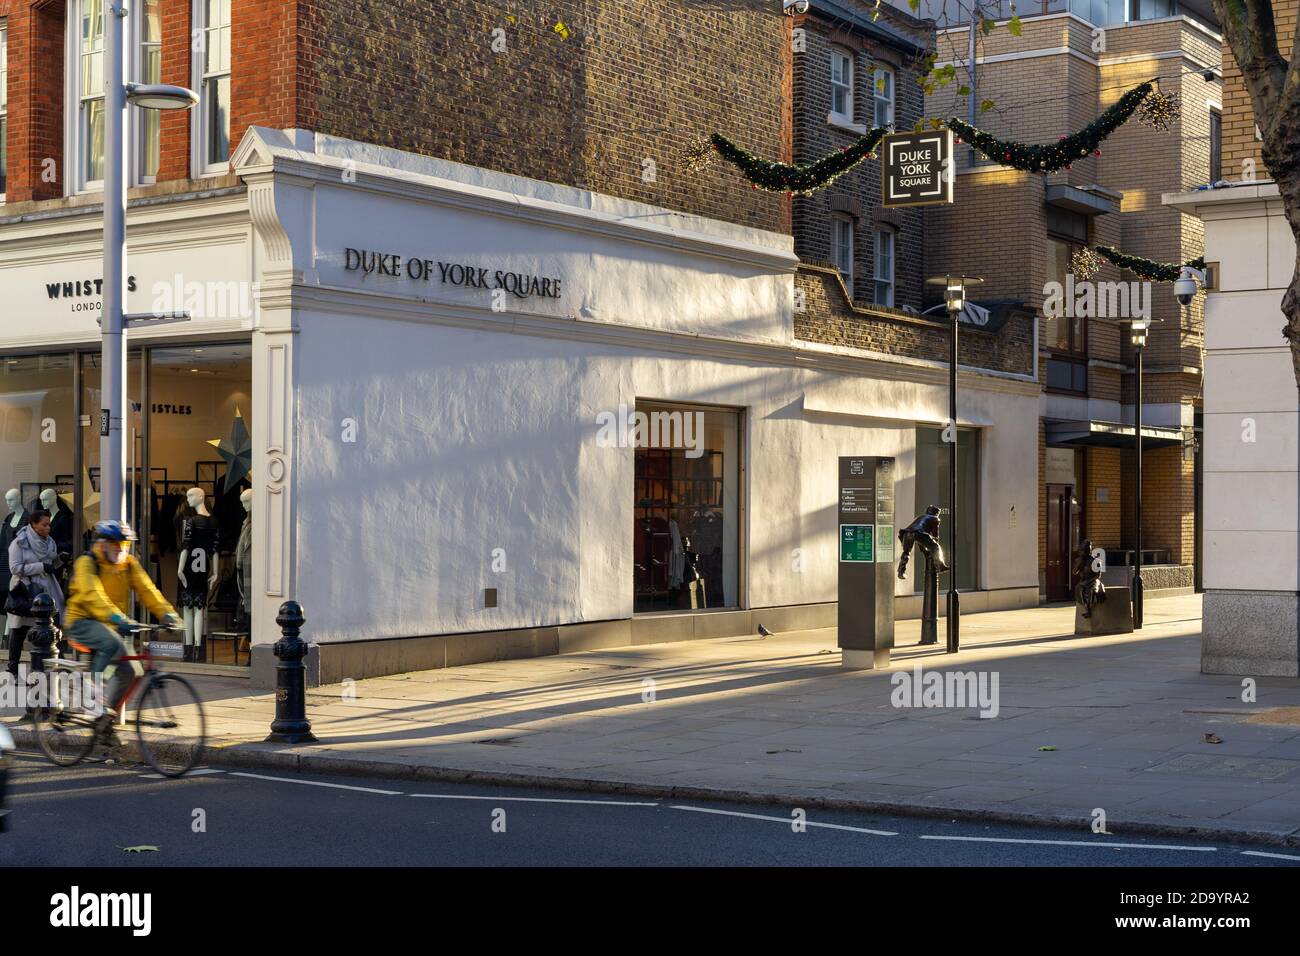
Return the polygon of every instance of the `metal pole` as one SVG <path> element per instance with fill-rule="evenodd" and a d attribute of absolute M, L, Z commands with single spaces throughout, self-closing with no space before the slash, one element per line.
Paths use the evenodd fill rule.
<path fill-rule="evenodd" d="M 102 403 L 99 420 L 101 440 L 101 461 L 100 519 L 122 519 L 125 505 L 124 466 L 125 462 L 126 364 L 123 299 L 126 282 L 125 221 L 128 163 L 125 155 L 126 93 L 125 19 L 127 15 L 126 0 L 116 0 L 104 6 L 105 64 L 104 68 L 105 122 L 103 218 L 103 302 L 101 379 Z"/>
<path fill-rule="evenodd" d="M 973 0 L 971 12 L 969 30 L 968 53 L 969 74 L 968 121 L 974 127 L 977 117 L 977 95 L 976 91 L 977 77 L 976 51 L 977 39 L 977 15 L 979 8 L 978 0 Z M 969 166 L 973 168 L 976 163 L 976 151 L 972 144 L 969 151 Z"/>
<path fill-rule="evenodd" d="M 957 457 L 958 441 L 957 418 L 957 381 L 959 312 L 952 312 L 950 371 L 950 424 L 953 439 L 950 445 L 949 472 L 949 589 L 947 597 L 947 653 L 958 653 L 960 644 L 959 629 L 960 609 L 956 583 L 957 567 L 956 549 L 957 521 Z"/>
<path fill-rule="evenodd" d="M 1142 546 L 1143 448 L 1142 426 L 1143 408 L 1143 345 L 1135 345 L 1136 364 L 1135 385 L 1136 397 L 1135 410 L 1136 479 L 1135 512 L 1136 538 L 1135 571 L 1132 585 L 1134 629 L 1141 629 L 1143 624 L 1143 615 Z"/>

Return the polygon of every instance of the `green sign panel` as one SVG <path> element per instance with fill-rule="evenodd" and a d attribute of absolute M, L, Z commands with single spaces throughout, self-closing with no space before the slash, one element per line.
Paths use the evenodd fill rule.
<path fill-rule="evenodd" d="M 845 562 L 873 562 L 874 558 L 873 540 L 874 536 L 874 525 L 845 524 L 840 526 L 840 561 Z"/>
<path fill-rule="evenodd" d="M 876 545 L 876 562 L 888 563 L 894 561 L 894 525 L 881 524 L 876 527 L 877 547 Z"/>

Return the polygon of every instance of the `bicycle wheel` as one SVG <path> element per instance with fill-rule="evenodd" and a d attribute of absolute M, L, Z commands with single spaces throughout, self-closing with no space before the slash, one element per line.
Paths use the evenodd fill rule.
<path fill-rule="evenodd" d="M 71 766 L 81 762 L 89 755 L 95 743 L 94 717 L 81 710 L 57 708 L 38 708 L 35 715 L 34 728 L 40 748 L 53 763 L 60 766 Z"/>
<path fill-rule="evenodd" d="M 206 739 L 206 722 L 200 698 L 190 683 L 176 674 L 155 674 L 144 687 L 139 699 L 136 720 L 137 734 L 141 755 L 156 772 L 169 777 L 180 777 L 191 769 L 198 760 Z"/>

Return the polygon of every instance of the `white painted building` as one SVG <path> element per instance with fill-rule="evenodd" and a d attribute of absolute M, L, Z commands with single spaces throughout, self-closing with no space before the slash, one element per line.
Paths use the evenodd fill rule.
<path fill-rule="evenodd" d="M 1297 389 L 1289 346 L 1281 334 L 1285 321 L 1279 306 L 1296 266 L 1296 248 L 1275 183 L 1261 182 L 1164 196 L 1164 202 L 1201 218 L 1205 224 L 1205 260 L 1213 266 L 1216 287 L 1208 293 L 1205 311 L 1204 468 L 1205 585 L 1202 672 L 1247 675 L 1300 676 L 1300 639 L 1297 503 L 1298 429 Z"/>
<path fill-rule="evenodd" d="M 245 187 L 133 205 L 128 216 L 130 311 L 156 309 L 160 297 L 221 284 L 226 301 L 240 302 L 238 282 L 255 285 L 251 316 L 227 304 L 173 303 L 199 313 L 191 323 L 132 334 L 141 354 L 131 373 L 151 412 L 134 419 L 139 516 L 163 553 L 170 518 L 156 491 L 207 479 L 216 451 L 189 448 L 175 430 L 188 418 L 191 446 L 230 435 L 236 409 L 251 431 L 253 550 L 252 654 L 255 678 L 269 681 L 277 607 L 290 598 L 305 606 L 314 680 L 320 681 L 586 648 L 834 624 L 839 455 L 895 456 L 898 523 L 925 507 L 916 500 L 918 435 L 947 419 L 947 355 L 921 361 L 810 344 L 794 339 L 792 238 L 573 189 L 306 132 L 250 129 L 232 161 Z M 0 409 L 39 391 L 38 419 L 67 415 L 77 439 L 58 449 L 0 445 L 0 483 L 22 481 L 24 493 L 58 478 L 90 519 L 98 448 L 84 424 L 96 404 L 94 289 L 51 295 L 49 285 L 99 276 L 99 210 L 80 208 L 26 221 L 0 218 L 0 356 L 25 373 L 0 380 Z M 1030 377 L 962 369 L 959 422 L 978 434 L 971 498 L 979 504 L 978 589 L 962 597 L 965 612 L 1037 604 L 1037 444 L 1039 384 Z M 703 431 L 635 448 L 601 426 L 639 410 L 702 414 Z M 899 617 L 919 611 L 912 576 L 897 585 Z M 86 383 L 54 395 L 75 372 Z M 165 552 L 155 570 L 169 587 Z M 692 562 L 704 583 L 689 589 Z"/>

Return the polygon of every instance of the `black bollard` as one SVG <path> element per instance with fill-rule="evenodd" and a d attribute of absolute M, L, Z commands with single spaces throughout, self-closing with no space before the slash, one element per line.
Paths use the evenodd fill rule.
<path fill-rule="evenodd" d="M 28 629 L 27 639 L 30 659 L 30 670 L 28 676 L 29 693 L 23 720 L 33 717 L 32 697 L 30 690 L 32 684 L 41 680 L 35 675 L 44 673 L 46 660 L 51 657 L 58 632 L 53 620 L 55 609 L 53 601 L 48 594 L 41 593 L 31 602 L 31 616 L 37 622 Z M 39 706 L 47 711 L 50 705 L 49 695 L 52 688 L 47 684 L 42 686 L 38 683 L 36 697 Z"/>
<path fill-rule="evenodd" d="M 30 628 L 27 636 L 32 672 L 44 672 L 46 662 L 53 654 L 53 649 L 57 635 L 57 628 L 52 621 L 55 610 L 53 601 L 48 594 L 42 593 L 33 600 L 31 606 L 31 616 L 38 622 Z"/>
<path fill-rule="evenodd" d="M 305 712 L 305 684 L 306 670 L 302 660 L 308 654 L 308 645 L 298 636 L 306 618 L 300 604 L 289 600 L 281 605 L 276 621 L 282 631 L 282 638 L 274 644 L 273 651 L 277 659 L 276 715 L 271 727 L 272 733 L 266 738 L 266 742 L 297 744 L 317 741 Z"/>

